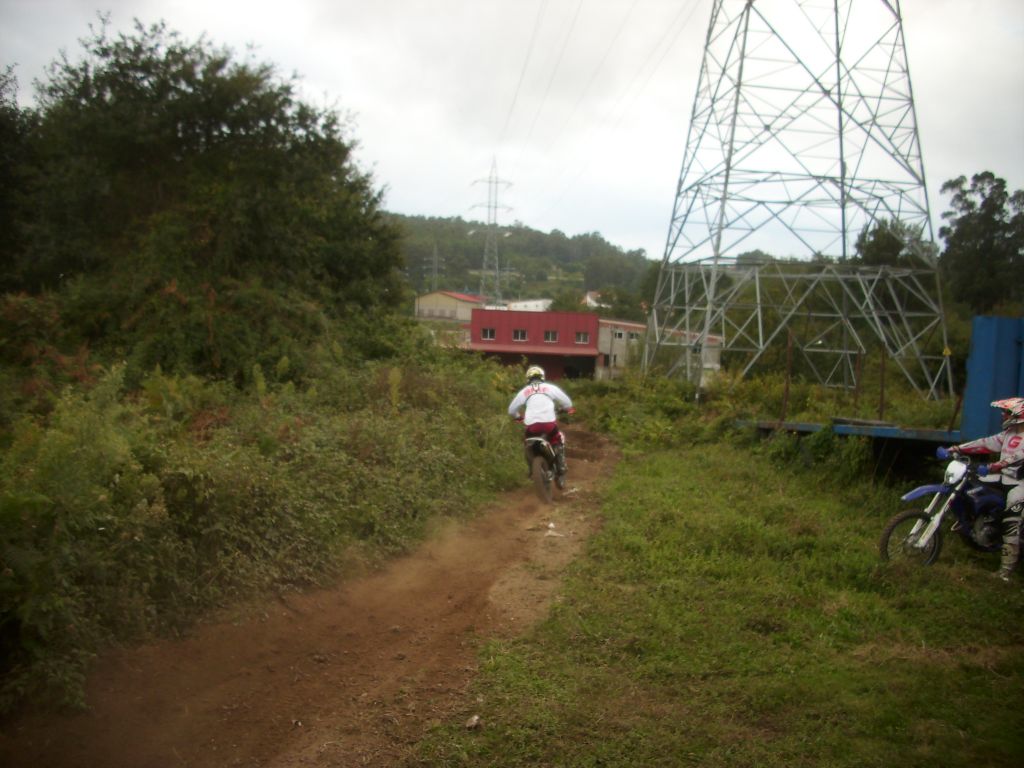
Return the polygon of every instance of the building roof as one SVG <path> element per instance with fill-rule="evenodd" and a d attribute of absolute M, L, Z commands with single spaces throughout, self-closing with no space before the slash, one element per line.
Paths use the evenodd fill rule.
<path fill-rule="evenodd" d="M 647 324 L 634 321 L 613 319 L 609 318 L 599 318 L 599 325 L 604 326 L 612 326 L 624 328 L 632 328 L 639 330 L 646 331 L 647 327 Z"/>
<path fill-rule="evenodd" d="M 441 291 L 446 295 L 450 296 L 458 300 L 476 304 L 482 304 L 485 302 L 485 298 L 481 296 L 448 291 Z"/>
<path fill-rule="evenodd" d="M 420 298 L 434 294 L 438 294 L 447 296 L 463 302 L 482 305 L 485 301 L 485 298 L 477 295 L 476 295 L 443 290 L 439 291 L 432 291 L 419 297 Z"/>
<path fill-rule="evenodd" d="M 521 354 L 525 356 L 536 355 L 545 355 L 561 357 L 594 357 L 597 353 L 596 343 L 583 344 L 571 346 L 558 346 L 551 344 L 532 344 L 521 342 L 516 342 L 511 344 L 486 341 L 474 341 L 470 342 L 470 349 L 479 352 Z"/>

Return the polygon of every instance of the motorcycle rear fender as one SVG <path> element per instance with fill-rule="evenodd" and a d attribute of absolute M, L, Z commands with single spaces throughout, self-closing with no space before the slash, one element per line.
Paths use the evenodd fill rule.
<path fill-rule="evenodd" d="M 936 484 L 917 487 L 902 496 L 901 500 L 905 502 L 912 501 L 922 497 L 939 493 L 944 494 L 949 494 L 952 490 L 949 485 L 939 484 Z"/>
<path fill-rule="evenodd" d="M 554 461 L 555 457 L 554 450 L 549 441 L 543 437 L 532 436 L 524 439 L 524 447 L 528 454 L 531 453 L 543 456 L 549 461 Z"/>

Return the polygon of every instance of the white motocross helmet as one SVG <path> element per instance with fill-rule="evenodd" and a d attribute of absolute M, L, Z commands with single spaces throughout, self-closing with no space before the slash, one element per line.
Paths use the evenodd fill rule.
<path fill-rule="evenodd" d="M 1003 410 L 1003 418 L 1002 427 L 1004 430 L 1014 425 L 1024 424 L 1024 398 L 1018 397 L 1014 397 L 991 402 L 991 406 Z"/>

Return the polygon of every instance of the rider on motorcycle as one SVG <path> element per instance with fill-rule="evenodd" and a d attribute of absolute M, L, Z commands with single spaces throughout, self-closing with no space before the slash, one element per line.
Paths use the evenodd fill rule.
<path fill-rule="evenodd" d="M 526 436 L 545 435 L 556 452 L 556 473 L 560 478 L 566 474 L 565 449 L 565 442 L 556 420 L 556 406 L 571 414 L 574 410 L 571 398 L 557 385 L 545 381 L 545 372 L 541 367 L 534 365 L 528 368 L 526 372 L 527 385 L 519 391 L 509 405 L 508 412 L 514 419 L 524 421 Z M 524 415 L 520 416 L 520 409 L 525 409 Z"/>
<path fill-rule="evenodd" d="M 1024 398 L 1016 397 L 991 402 L 991 406 L 1003 410 L 1002 432 L 948 448 L 951 453 L 970 454 L 999 453 L 999 460 L 989 465 L 983 465 L 978 468 L 979 477 L 993 473 L 996 477 L 984 478 L 990 482 L 1000 482 L 1006 492 L 1005 515 L 1002 522 L 1003 545 L 1001 555 L 1001 563 L 998 575 L 1003 581 L 1008 581 L 1020 558 L 1020 545 L 1022 521 L 1024 510 L 1024 469 Z"/>

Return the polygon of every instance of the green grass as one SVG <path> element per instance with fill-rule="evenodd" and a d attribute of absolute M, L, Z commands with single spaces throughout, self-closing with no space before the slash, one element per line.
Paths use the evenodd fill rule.
<path fill-rule="evenodd" d="M 909 571 L 879 564 L 875 546 L 884 521 L 895 509 L 895 493 L 853 484 L 839 491 L 813 473 L 783 474 L 762 455 L 749 460 L 726 443 L 649 454 L 622 462 L 600 508 L 606 524 L 573 569 L 549 618 L 523 640 L 491 643 L 484 651 L 483 672 L 470 699 L 486 725 L 477 732 L 454 726 L 437 728 L 420 749 L 419 764 L 435 766 L 964 766 L 1016 766 L 1024 764 L 1024 595 L 1019 582 L 1008 587 L 990 578 L 996 558 L 977 556 L 951 540 L 935 567 Z"/>

